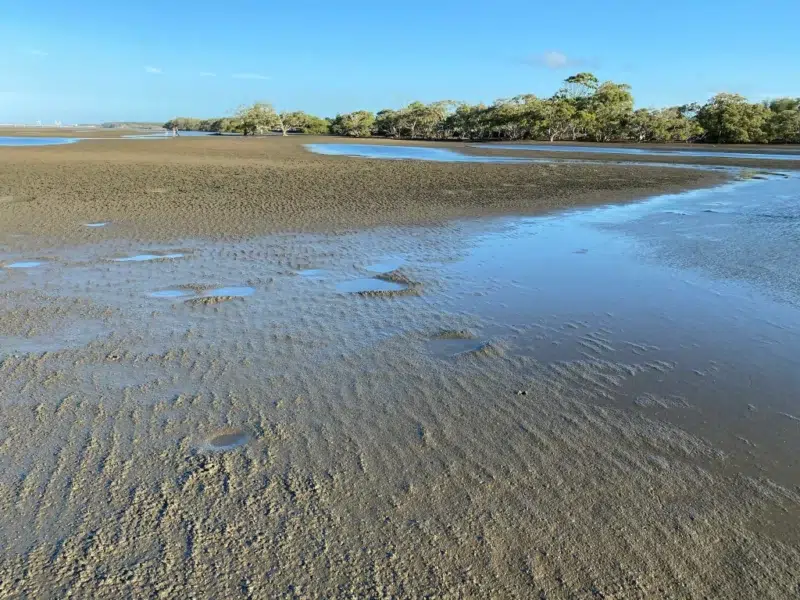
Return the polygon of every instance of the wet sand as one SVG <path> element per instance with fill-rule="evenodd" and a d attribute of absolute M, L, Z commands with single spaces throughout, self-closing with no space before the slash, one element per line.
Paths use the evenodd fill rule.
<path fill-rule="evenodd" d="M 452 165 L 309 156 L 296 140 L 196 140 L 102 141 L 101 145 L 0 150 L 0 260 L 42 262 L 24 269 L 0 269 L 0 459 L 0 594 L 6 597 L 170 597 L 787 598 L 798 592 L 800 492 L 795 474 L 769 467 L 769 428 L 752 457 L 702 427 L 722 405 L 703 405 L 714 375 L 693 395 L 682 386 L 683 370 L 715 358 L 720 378 L 728 378 L 726 346 L 744 346 L 750 315 L 769 308 L 774 327 L 758 339 L 775 344 L 793 333 L 794 311 L 782 317 L 772 304 L 736 304 L 736 320 L 713 320 L 736 294 L 716 300 L 705 278 L 653 271 L 628 248 L 642 223 L 618 224 L 620 235 L 580 229 L 573 239 L 561 231 L 561 216 L 512 226 L 498 216 L 528 215 L 716 184 L 726 173 L 597 165 Z M 338 283 L 368 279 L 413 285 L 414 295 L 363 295 L 336 291 Z M 249 292 L 220 303 L 186 302 L 186 297 L 150 297 L 152 291 L 181 290 L 199 297 L 222 288 Z M 692 352 L 691 331 L 704 321 L 732 336 Z M 754 390 L 745 393 L 763 418 L 791 408 L 771 406 Z M 677 249 L 675 261 L 692 259 L 688 242 Z M 648 310 L 667 317 L 655 330 Z M 680 284 L 686 307 L 670 299 Z M 149 262 L 113 260 L 151 254 Z M 668 331 L 688 344 L 669 346 Z M 795 422 L 784 417 L 787 440 Z"/>
<path fill-rule="evenodd" d="M 655 193 L 712 185 L 724 179 L 725 174 L 671 169 L 636 169 L 599 165 L 556 165 L 432 164 L 424 162 L 359 160 L 310 154 L 302 145 L 310 141 L 324 142 L 326 138 L 210 138 L 151 140 L 99 140 L 37 149 L 0 147 L 0 218 L 8 231 L 46 236 L 55 241 L 83 241 L 119 235 L 147 240 L 195 236 L 214 238 L 292 231 L 345 231 L 357 227 L 441 222 L 455 218 L 505 214 L 529 214 L 570 207 L 631 200 Z M 91 231 L 76 229 L 74 224 L 112 220 L 118 227 Z"/>

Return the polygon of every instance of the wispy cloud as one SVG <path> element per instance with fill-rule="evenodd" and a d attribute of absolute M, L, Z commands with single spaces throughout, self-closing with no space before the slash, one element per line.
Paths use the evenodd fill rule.
<path fill-rule="evenodd" d="M 255 73 L 238 73 L 231 76 L 235 79 L 260 80 L 266 80 L 270 79 L 270 77 L 263 75 Z"/>
<path fill-rule="evenodd" d="M 210 72 L 201 72 L 198 74 L 202 77 L 216 77 L 216 73 Z"/>
<path fill-rule="evenodd" d="M 162 69 L 157 67 L 151 66 L 146 66 L 145 69 L 146 72 L 152 74 L 162 74 Z"/>
<path fill-rule="evenodd" d="M 524 59 L 523 62 L 531 66 L 540 67 L 554 70 L 579 67 L 588 65 L 591 62 L 581 58 L 570 57 L 561 52 L 555 51 L 548 51 L 543 53 L 530 56 Z"/>

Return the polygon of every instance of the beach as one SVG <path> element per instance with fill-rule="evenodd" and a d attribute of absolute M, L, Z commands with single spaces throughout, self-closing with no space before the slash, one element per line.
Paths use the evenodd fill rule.
<path fill-rule="evenodd" d="M 0 175 L 3 181 L 2 219 L 13 232 L 32 231 L 60 240 L 77 241 L 83 232 L 75 232 L 72 223 L 102 218 L 135 228 L 135 235 L 154 240 L 179 236 L 226 237 L 290 231 L 337 231 L 369 226 L 435 223 L 454 218 L 504 214 L 539 213 L 556 209 L 632 200 L 651 194 L 711 185 L 723 180 L 725 175 L 711 172 L 587 165 L 484 165 L 432 164 L 418 161 L 351 160 L 310 154 L 303 145 L 325 138 L 250 138 L 212 136 L 200 139 L 130 140 L 93 140 L 70 145 L 41 148 L 32 154 L 28 148 L 0 148 Z"/>
<path fill-rule="evenodd" d="M 645 157 L 605 160 L 571 151 L 536 154 L 552 162 L 459 164 L 318 155 L 304 147 L 330 138 L 210 136 L 159 140 L 100 139 L 53 147 L 0 148 L 0 511 L 0 595 L 11 598 L 112 597 L 283 598 L 789 598 L 800 591 L 800 480 L 797 475 L 798 289 L 788 264 L 795 225 L 795 161 Z M 525 152 L 406 141 L 476 155 L 523 157 Z M 781 212 L 748 202 L 761 196 L 781 203 Z M 748 169 L 678 168 L 679 163 Z"/>

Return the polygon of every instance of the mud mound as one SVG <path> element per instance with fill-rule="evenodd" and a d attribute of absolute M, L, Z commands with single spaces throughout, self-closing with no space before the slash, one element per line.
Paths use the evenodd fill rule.
<path fill-rule="evenodd" d="M 453 329 L 442 329 L 430 338 L 434 340 L 468 340 L 477 339 L 475 333 L 467 329 L 461 329 L 457 330 Z"/>

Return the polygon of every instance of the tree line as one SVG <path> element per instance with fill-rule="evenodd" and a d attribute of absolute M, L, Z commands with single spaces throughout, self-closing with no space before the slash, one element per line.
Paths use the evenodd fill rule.
<path fill-rule="evenodd" d="M 240 107 L 234 116 L 208 119 L 202 119 L 187 117 L 175 117 L 162 126 L 168 129 L 178 128 L 183 131 L 200 131 L 216 133 L 240 133 L 244 135 L 253 135 L 279 131 L 285 135 L 289 132 L 322 135 L 330 133 L 330 120 L 307 114 L 301 111 L 277 113 L 270 103 L 258 102 L 250 106 Z"/>
<path fill-rule="evenodd" d="M 396 138 L 446 140 L 529 140 L 618 142 L 792 143 L 800 143 L 800 98 L 781 98 L 754 104 L 739 94 L 719 93 L 703 104 L 695 103 L 659 109 L 635 109 L 630 86 L 609 81 L 601 83 L 592 73 L 580 73 L 566 78 L 559 90 L 547 99 L 528 94 L 497 100 L 490 105 L 465 103 L 447 100 L 429 103 L 415 102 L 396 110 L 387 109 L 374 113 L 364 110 L 339 114 L 329 120 L 298 111 L 278 113 L 269 103 L 262 102 L 240 108 L 232 117 L 209 119 L 176 118 L 166 123 L 164 127 L 222 133 L 237 132 L 246 135 L 270 132 L 343 135 L 354 137 L 382 136 Z"/>

